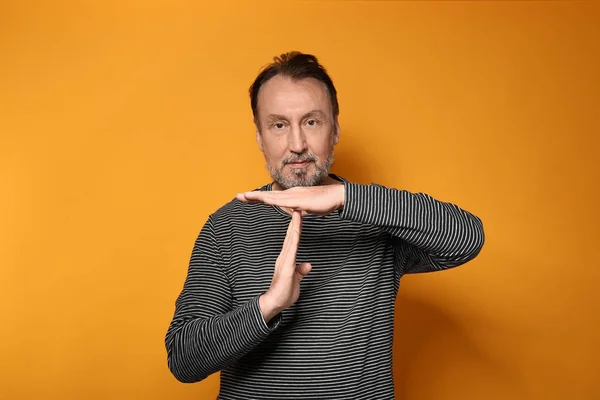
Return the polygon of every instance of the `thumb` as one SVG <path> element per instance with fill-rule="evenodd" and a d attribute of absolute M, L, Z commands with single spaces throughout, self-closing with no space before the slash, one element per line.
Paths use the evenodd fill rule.
<path fill-rule="evenodd" d="M 312 269 L 312 265 L 309 263 L 304 262 L 296 266 L 296 272 L 300 280 L 306 276 Z"/>

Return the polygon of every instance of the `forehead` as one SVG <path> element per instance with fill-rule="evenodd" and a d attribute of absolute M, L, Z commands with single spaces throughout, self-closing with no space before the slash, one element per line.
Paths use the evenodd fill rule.
<path fill-rule="evenodd" d="M 323 83 L 313 78 L 307 78 L 299 80 L 293 80 L 287 77 L 277 75 L 269 80 L 262 86 L 258 96 L 258 106 L 259 114 L 264 115 L 274 114 L 287 115 L 293 115 L 297 113 L 302 113 L 316 109 L 328 114 L 331 112 L 329 99 L 327 89 Z"/>

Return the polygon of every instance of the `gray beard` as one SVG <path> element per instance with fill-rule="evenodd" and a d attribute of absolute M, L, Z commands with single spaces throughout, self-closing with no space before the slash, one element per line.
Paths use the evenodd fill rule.
<path fill-rule="evenodd" d="M 267 168 L 271 176 L 276 183 L 285 190 L 294 187 L 299 187 L 316 186 L 321 185 L 328 176 L 330 168 L 333 164 L 335 156 L 332 149 L 324 165 L 319 165 L 318 161 L 313 163 L 317 171 L 313 175 L 309 176 L 307 172 L 307 168 L 297 168 L 293 170 L 293 176 L 284 176 L 283 171 L 284 165 L 278 168 L 277 168 L 270 164 L 267 164 Z"/>

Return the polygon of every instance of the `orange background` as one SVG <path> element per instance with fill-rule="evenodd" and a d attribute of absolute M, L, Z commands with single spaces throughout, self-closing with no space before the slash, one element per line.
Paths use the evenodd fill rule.
<path fill-rule="evenodd" d="M 152 1 L 23 2 L 15 0 L 0 4 L 0 279 L 0 399 L 215 399 L 219 376 L 194 385 L 179 384 L 168 372 L 163 341 L 186 271 L 193 242 L 207 216 L 238 193 L 269 181 L 254 135 L 247 89 L 261 67 L 276 54 L 293 49 L 315 53 L 332 74 L 340 95 L 342 135 L 333 172 L 360 183 L 374 182 L 429 194 L 456 203 L 483 218 L 488 241 L 477 260 L 451 271 L 403 278 L 399 295 L 394 355 L 397 394 L 403 399 L 600 399 L 599 261 L 596 256 L 599 236 L 600 6 L 594 2 L 421 2 L 327 1 L 218 3 Z"/>

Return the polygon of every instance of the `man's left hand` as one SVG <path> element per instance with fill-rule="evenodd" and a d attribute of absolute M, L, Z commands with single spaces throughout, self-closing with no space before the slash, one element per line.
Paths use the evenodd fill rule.
<path fill-rule="evenodd" d="M 343 207 L 344 205 L 345 189 L 343 184 L 336 184 L 334 185 L 329 185 L 305 187 L 296 187 L 280 191 L 254 191 L 237 194 L 236 198 L 242 202 L 251 203 L 263 203 L 293 210 L 305 211 L 305 213 L 319 215 L 327 215 Z"/>

